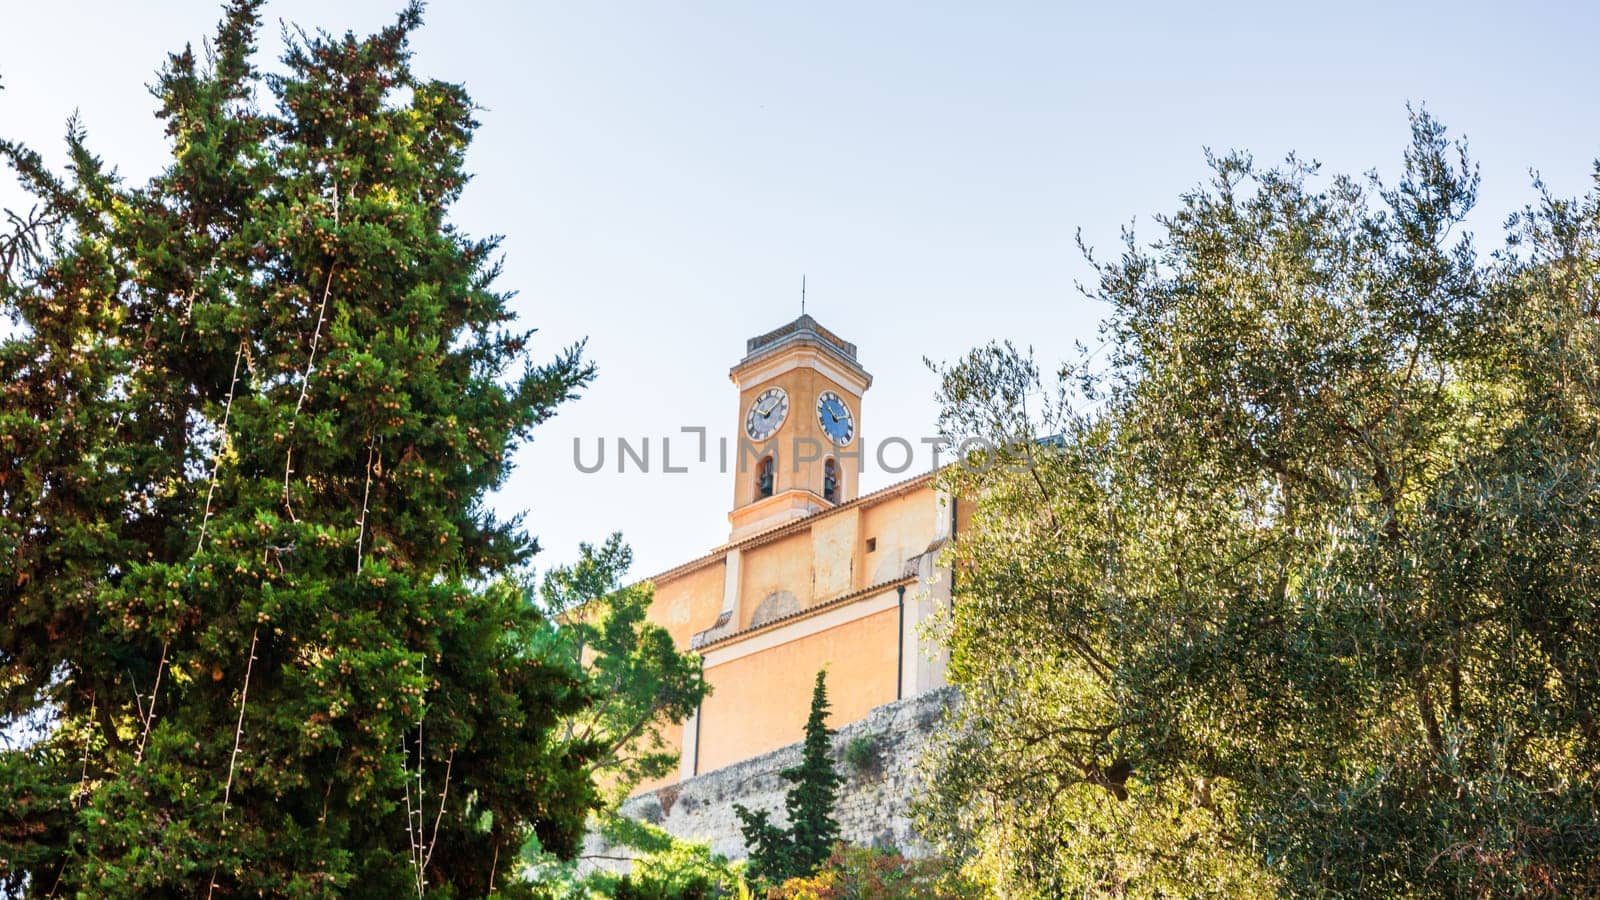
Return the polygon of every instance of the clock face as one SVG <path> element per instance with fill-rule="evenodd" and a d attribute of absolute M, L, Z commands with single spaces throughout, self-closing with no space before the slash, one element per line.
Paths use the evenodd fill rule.
<path fill-rule="evenodd" d="M 819 395 L 817 403 L 817 413 L 822 429 L 835 444 L 842 446 L 849 444 L 854 436 L 854 424 L 852 415 L 847 405 L 837 394 L 831 391 L 825 391 Z"/>
<path fill-rule="evenodd" d="M 784 422 L 789 410 L 789 401 L 786 391 L 780 387 L 772 387 L 760 394 L 751 405 L 745 421 L 745 431 L 752 441 L 765 441 L 778 431 Z"/>

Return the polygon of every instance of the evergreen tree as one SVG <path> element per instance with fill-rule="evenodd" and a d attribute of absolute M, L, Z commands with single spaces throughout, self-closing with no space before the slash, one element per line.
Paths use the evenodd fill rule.
<path fill-rule="evenodd" d="M 750 874 L 753 879 L 770 884 L 778 884 L 788 879 L 812 874 L 828 859 L 838 838 L 838 823 L 832 816 L 841 780 L 830 757 L 832 731 L 824 725 L 829 708 L 825 684 L 825 671 L 818 671 L 806 726 L 800 765 L 782 771 L 781 776 L 793 784 L 786 796 L 785 807 L 789 824 L 785 829 L 773 825 L 766 811 L 753 812 L 741 805 L 734 805 L 750 855 Z"/>
<path fill-rule="evenodd" d="M 819 670 L 816 677 L 809 714 L 805 728 L 800 766 L 783 771 L 782 776 L 794 785 L 786 796 L 786 810 L 790 824 L 789 829 L 796 864 L 806 873 L 812 872 L 828 858 L 838 837 L 838 824 L 832 816 L 842 778 L 837 774 L 831 754 L 831 739 L 834 733 L 824 725 L 829 709 L 824 672 Z"/>
<path fill-rule="evenodd" d="M 536 366 L 495 282 L 495 240 L 463 236 L 446 215 L 467 181 L 463 158 L 476 122 L 465 90 L 412 72 L 407 41 L 422 19 L 416 4 L 374 36 L 291 33 L 280 72 L 264 76 L 252 64 L 260 0 L 234 0 L 203 59 L 188 49 L 171 56 L 154 87 L 173 152 L 169 166 L 145 186 L 128 186 L 94 155 L 76 123 L 69 130 L 70 172 L 57 177 L 26 147 L 0 143 L 0 150 L 42 209 L 4 243 L 0 304 L 18 327 L 0 346 L 0 706 L 7 728 L 35 725 L 33 740 L 0 751 L 0 887 L 54 895 L 391 895 L 437 889 L 466 896 L 514 886 L 509 872 L 529 832 L 555 853 L 573 853 L 596 795 L 586 773 L 599 748 L 556 740 L 557 725 L 590 702 L 582 677 L 569 660 L 529 651 L 541 621 L 518 588 L 502 580 L 537 549 L 516 521 L 498 521 L 481 504 L 506 475 L 510 451 L 592 376 L 576 349 Z"/>

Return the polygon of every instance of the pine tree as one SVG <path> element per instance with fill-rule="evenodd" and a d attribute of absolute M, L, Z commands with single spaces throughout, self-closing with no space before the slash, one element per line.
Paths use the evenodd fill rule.
<path fill-rule="evenodd" d="M 556 725 L 590 701 L 571 661 L 530 652 L 540 619 L 507 576 L 537 549 L 518 523 L 496 520 L 481 501 L 506 476 L 510 451 L 593 375 L 576 348 L 536 366 L 495 282 L 495 240 L 463 236 L 446 215 L 467 181 L 463 155 L 476 124 L 465 90 L 412 72 L 407 41 L 422 19 L 416 4 L 372 37 L 294 34 L 277 75 L 253 67 L 260 0 L 235 0 L 202 59 L 189 49 L 171 56 L 154 87 L 173 152 L 169 166 L 145 186 L 129 187 L 92 153 L 77 123 L 69 129 L 70 173 L 58 177 L 31 150 L 6 142 L 0 151 L 43 210 L 4 243 L 0 306 L 18 325 L 0 351 L 0 726 L 34 728 L 32 739 L 0 751 L 0 891 L 109 896 L 419 894 L 432 888 L 471 896 L 510 887 L 517 848 L 531 832 L 550 851 L 574 853 L 596 793 L 585 774 L 598 749 L 555 740 Z"/>
<path fill-rule="evenodd" d="M 735 810 L 741 821 L 743 835 L 750 850 L 750 875 L 759 881 L 775 885 L 788 879 L 812 874 L 828 859 L 838 838 L 838 823 L 832 816 L 841 780 L 831 758 L 831 740 L 833 732 L 824 725 L 829 710 L 825 682 L 825 671 L 818 671 L 816 678 L 799 764 L 783 771 L 780 775 L 793 785 L 786 795 L 785 808 L 789 824 L 785 829 L 772 825 L 767 811 L 754 812 L 736 803 Z"/>
<path fill-rule="evenodd" d="M 594 741 L 602 750 L 593 767 L 594 780 L 605 787 L 603 817 L 613 814 L 641 782 L 675 772 L 680 755 L 661 733 L 666 725 L 679 724 L 692 715 L 708 692 L 699 656 L 678 651 L 668 630 L 649 621 L 648 612 L 655 595 L 651 582 L 623 583 L 634 556 L 619 532 L 600 545 L 581 543 L 576 564 L 554 567 L 545 573 L 538 596 L 549 627 L 536 648 L 568 657 L 581 666 L 597 700 L 562 725 L 569 740 Z"/>
<path fill-rule="evenodd" d="M 632 889 L 643 890 L 642 868 L 653 867 L 673 871 L 678 858 L 697 861 L 688 844 L 676 841 L 664 832 L 621 814 L 621 807 L 643 781 L 676 772 L 680 754 L 662 733 L 668 724 L 681 724 L 709 693 L 699 656 L 679 651 L 668 631 L 648 620 L 648 612 L 655 595 L 651 582 L 623 583 L 634 557 L 620 534 L 612 534 L 602 545 L 580 543 L 578 561 L 546 571 L 539 594 L 540 607 L 547 617 L 543 632 L 530 650 L 568 658 L 581 667 L 595 701 L 561 723 L 562 740 L 597 750 L 589 774 L 601 793 L 601 802 L 588 824 L 614 846 L 637 852 Z M 615 875 L 575 860 L 555 858 L 532 840 L 520 854 L 530 873 L 558 896 L 612 895 L 621 889 Z"/>

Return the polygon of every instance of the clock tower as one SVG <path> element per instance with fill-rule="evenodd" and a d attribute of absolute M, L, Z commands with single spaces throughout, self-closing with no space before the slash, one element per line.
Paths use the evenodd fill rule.
<path fill-rule="evenodd" d="M 838 337 L 804 313 L 789 324 L 748 340 L 746 356 L 730 370 L 730 377 L 739 392 L 738 449 L 734 465 L 735 497 L 729 516 L 733 541 L 846 502 L 856 497 L 861 464 L 859 429 L 861 397 L 873 380 L 857 361 L 855 345 Z"/>

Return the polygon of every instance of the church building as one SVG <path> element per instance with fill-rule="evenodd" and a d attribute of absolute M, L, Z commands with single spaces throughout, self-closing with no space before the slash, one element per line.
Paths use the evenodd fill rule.
<path fill-rule="evenodd" d="M 873 380 L 858 360 L 857 349 L 806 314 L 779 328 L 748 340 L 744 357 L 729 371 L 738 399 L 739 453 L 730 461 L 733 491 L 727 543 L 652 577 L 656 598 L 648 616 L 669 631 L 680 647 L 700 654 L 711 692 L 691 719 L 666 734 L 682 751 L 679 774 L 639 787 L 641 793 L 695 777 L 800 740 L 816 672 L 826 667 L 834 728 L 856 721 L 877 707 L 945 685 L 945 657 L 919 634 L 922 622 L 950 600 L 951 574 L 937 560 L 958 522 L 958 504 L 935 489 L 932 471 L 863 495 L 857 492 L 862 466 L 862 399 Z"/>

